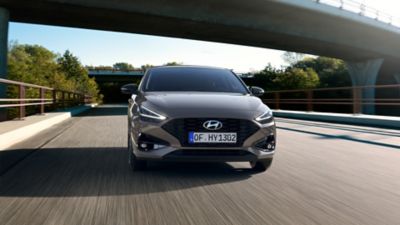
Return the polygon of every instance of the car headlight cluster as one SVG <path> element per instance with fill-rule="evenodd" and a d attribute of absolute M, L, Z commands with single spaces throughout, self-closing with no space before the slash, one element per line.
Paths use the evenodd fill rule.
<path fill-rule="evenodd" d="M 271 110 L 268 110 L 266 111 L 259 116 L 255 118 L 256 121 L 261 124 L 267 124 L 272 122 L 273 120 L 273 114 Z"/>
<path fill-rule="evenodd" d="M 143 106 L 139 106 L 138 109 L 139 115 L 142 117 L 152 119 L 157 121 L 161 121 L 166 119 L 168 118 L 164 116 L 149 109 Z"/>

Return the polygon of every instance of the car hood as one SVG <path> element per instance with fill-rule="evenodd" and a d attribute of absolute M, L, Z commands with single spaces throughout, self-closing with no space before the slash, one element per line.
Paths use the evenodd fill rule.
<path fill-rule="evenodd" d="M 223 117 L 253 119 L 254 117 L 268 109 L 259 98 L 253 96 L 233 93 L 207 93 L 191 92 L 179 93 L 175 92 L 169 93 L 154 92 L 152 93 L 145 93 L 142 104 L 167 116 L 168 117 L 210 117 L 219 118 Z"/>

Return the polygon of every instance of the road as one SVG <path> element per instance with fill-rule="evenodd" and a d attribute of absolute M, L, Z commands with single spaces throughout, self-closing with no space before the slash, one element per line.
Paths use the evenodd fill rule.
<path fill-rule="evenodd" d="M 14 147 L 22 151 L 39 148 L 0 177 L 0 225 L 58 225 L 93 224 L 116 225 L 133 224 L 138 225 L 187 224 L 267 224 L 282 225 L 286 224 L 361 225 L 400 225 L 400 131 L 343 125 L 283 119 L 277 119 L 278 129 L 278 150 L 271 169 L 264 173 L 250 172 L 248 163 L 152 163 L 148 171 L 132 173 L 127 165 L 126 138 L 127 127 L 124 106 L 109 105 L 94 109 L 88 113 L 71 119 L 38 135 L 31 139 Z"/>

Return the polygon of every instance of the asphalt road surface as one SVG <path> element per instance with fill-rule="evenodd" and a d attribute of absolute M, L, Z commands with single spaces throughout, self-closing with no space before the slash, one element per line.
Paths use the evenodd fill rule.
<path fill-rule="evenodd" d="M 0 177 L 0 225 L 53 225 L 97 224 L 114 225 L 133 224 L 138 225 L 187 224 L 238 224 L 243 225 L 258 224 L 350 225 L 354 224 L 367 225 L 400 225 L 400 131 L 383 129 L 283 119 L 278 119 L 278 150 L 271 169 L 263 173 L 250 172 L 248 163 L 152 163 L 148 171 L 132 173 L 127 165 L 127 127 L 125 106 L 109 105 L 94 109 L 88 113 L 71 119 L 40 134 L 30 140 L 13 147 L 19 151 L 29 151 L 38 148 Z"/>

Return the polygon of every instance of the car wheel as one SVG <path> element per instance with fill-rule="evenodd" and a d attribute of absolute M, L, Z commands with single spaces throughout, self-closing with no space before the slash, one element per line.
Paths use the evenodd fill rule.
<path fill-rule="evenodd" d="M 132 141 L 129 133 L 128 136 L 128 161 L 130 166 L 133 172 L 134 171 L 138 171 L 146 169 L 147 165 L 147 161 L 143 160 L 138 160 L 134 154 L 133 152 L 133 148 Z"/>
<path fill-rule="evenodd" d="M 272 158 L 268 159 L 264 159 L 256 161 L 254 161 L 250 162 L 251 167 L 254 171 L 259 172 L 263 172 L 267 170 L 271 165 L 272 163 Z"/>

